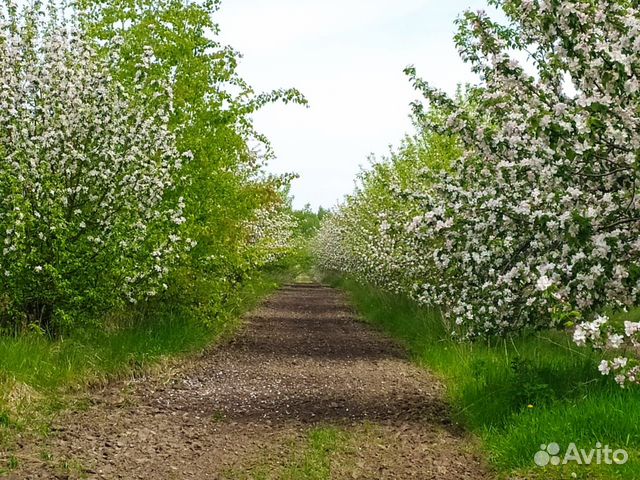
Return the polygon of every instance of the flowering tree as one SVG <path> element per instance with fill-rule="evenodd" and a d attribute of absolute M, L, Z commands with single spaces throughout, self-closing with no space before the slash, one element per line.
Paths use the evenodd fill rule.
<path fill-rule="evenodd" d="M 0 239 L 4 251 L 0 259 L 0 318 L 6 324 L 31 323 L 52 331 L 71 321 L 71 314 L 100 312 L 124 299 L 134 302 L 162 289 L 169 268 L 190 241 L 180 236 L 180 225 L 185 223 L 183 199 L 167 200 L 167 195 L 174 187 L 174 177 L 189 154 L 181 155 L 176 148 L 174 135 L 168 130 L 169 106 L 158 97 L 172 95 L 159 84 L 152 89 L 145 79 L 146 61 L 139 64 L 136 87 L 131 92 L 111 77 L 110 59 L 99 57 L 79 33 L 75 23 L 58 19 L 53 9 L 44 17 L 37 8 L 18 15 L 15 7 L 7 3 L 0 19 Z"/>
<path fill-rule="evenodd" d="M 451 110 L 447 128 L 459 135 L 465 154 L 454 175 L 443 178 L 437 190 L 425 203 L 425 209 L 440 213 L 424 223 L 423 231 L 434 231 L 435 221 L 450 224 L 439 232 L 448 242 L 433 253 L 437 266 L 452 273 L 436 285 L 434 298 L 443 303 L 455 291 L 455 300 L 448 302 L 458 322 L 471 324 L 471 331 L 501 331 L 528 325 L 541 326 L 557 325 L 574 318 L 590 317 L 605 308 L 625 309 L 638 303 L 640 272 L 637 267 L 640 251 L 637 153 L 640 144 L 638 110 L 640 65 L 637 44 L 640 15 L 636 9 L 619 1 L 515 1 L 493 2 L 502 7 L 512 24 L 505 28 L 493 22 L 483 13 L 467 13 L 462 23 L 457 45 L 485 83 L 474 93 L 475 109 L 462 108 L 416 79 L 416 83 L 433 103 Z M 532 75 L 508 53 L 513 49 L 527 52 L 536 74 Z"/>
<path fill-rule="evenodd" d="M 637 343 L 637 324 L 630 322 L 622 329 L 599 315 L 605 310 L 623 310 L 638 304 L 640 293 L 640 201 L 637 196 L 640 137 L 640 12 L 630 2 L 573 0 L 496 0 L 489 3 L 502 8 L 509 22 L 501 26 L 483 12 L 467 12 L 460 21 L 457 45 L 463 57 L 483 81 L 468 91 L 465 101 L 450 98 L 420 80 L 411 67 L 407 72 L 432 105 L 447 116 L 446 122 L 425 119 L 423 106 L 415 104 L 415 114 L 424 120 L 425 128 L 456 137 L 463 153 L 451 170 L 437 173 L 420 188 L 400 193 L 418 203 L 420 212 L 397 238 L 406 238 L 420 266 L 407 271 L 412 287 L 405 290 L 424 303 L 441 306 L 446 316 L 468 335 L 493 334 L 530 327 L 547 328 L 582 323 L 576 330 L 577 342 L 606 340 L 607 348 L 633 348 Z M 615 372 L 620 383 L 638 380 L 637 361 L 624 356 L 600 366 L 604 373 Z"/>

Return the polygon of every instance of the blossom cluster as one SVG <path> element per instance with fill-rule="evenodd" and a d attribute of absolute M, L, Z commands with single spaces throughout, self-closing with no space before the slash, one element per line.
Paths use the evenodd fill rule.
<path fill-rule="evenodd" d="M 326 224 L 317 245 L 323 266 L 343 270 L 410 296 L 421 303 L 441 307 L 448 321 L 469 336 L 496 334 L 527 328 L 562 327 L 576 319 L 591 320 L 602 311 L 632 309 L 640 299 L 640 212 L 638 154 L 640 147 L 640 11 L 630 3 L 608 0 L 499 0 L 492 3 L 503 8 L 509 23 L 501 26 L 483 12 L 466 12 L 456 39 L 462 56 L 480 77 L 481 84 L 469 88 L 464 97 L 452 99 L 419 79 L 411 67 L 406 71 L 438 114 L 429 116 L 418 102 L 414 111 L 423 128 L 454 139 L 461 151 L 448 168 L 415 167 L 412 182 L 385 177 L 373 190 L 365 184 Z M 614 344 L 622 333 L 609 326 Z M 625 369 L 620 362 L 610 365 L 612 372 Z M 625 378 L 636 379 L 633 366 Z M 381 194 L 386 201 L 376 203 Z"/>
<path fill-rule="evenodd" d="M 617 356 L 611 360 L 603 359 L 599 366 L 599 371 L 604 375 L 613 375 L 617 383 L 622 386 L 628 383 L 640 383 L 640 362 L 634 357 L 629 358 L 630 352 L 637 352 L 640 347 L 640 322 L 624 321 L 624 329 L 618 329 L 611 326 L 610 319 L 606 316 L 597 315 L 595 319 L 589 322 L 582 322 L 576 326 L 573 336 L 574 342 L 580 346 L 589 345 L 597 349 L 612 352 L 621 352 L 621 355 Z"/>
<path fill-rule="evenodd" d="M 252 218 L 245 224 L 248 234 L 248 244 L 250 261 L 255 268 L 259 268 L 268 264 L 274 263 L 291 252 L 293 245 L 294 230 L 297 224 L 295 220 L 287 210 L 275 205 L 270 205 L 255 211 Z"/>

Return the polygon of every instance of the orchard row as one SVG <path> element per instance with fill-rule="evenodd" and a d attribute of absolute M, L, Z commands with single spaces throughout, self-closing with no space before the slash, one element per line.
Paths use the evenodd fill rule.
<path fill-rule="evenodd" d="M 295 223 L 286 206 L 286 189 L 291 176 L 268 176 L 262 167 L 271 154 L 265 139 L 254 130 L 249 115 L 266 103 L 281 100 L 305 103 L 295 89 L 256 95 L 236 72 L 237 52 L 214 41 L 217 27 L 212 21 L 218 2 L 175 2 L 170 0 L 49 2 L 21 8 L 9 0 L 0 6 L 0 286 L 0 325 L 5 333 L 32 330 L 57 334 L 75 326 L 99 322 L 112 310 L 164 296 L 193 305 L 214 320 L 216 311 L 255 270 L 286 255 Z"/>
<path fill-rule="evenodd" d="M 640 324 L 629 320 L 613 321 L 609 315 L 636 307 L 640 300 L 640 116 L 640 12 L 632 2 L 616 0 L 495 0 L 490 3 L 502 9 L 507 21 L 499 23 L 483 12 L 466 12 L 459 21 L 456 42 L 461 55 L 481 80 L 478 85 L 465 87 L 453 99 L 419 79 L 412 67 L 406 70 L 416 88 L 426 97 L 426 105 L 414 103 L 414 119 L 419 132 L 384 160 L 376 162 L 361 175 L 360 186 L 324 224 L 315 246 L 322 268 L 346 273 L 442 310 L 451 332 L 458 336 L 498 335 L 531 329 L 570 328 L 578 345 L 590 344 L 605 351 L 600 372 L 613 375 L 620 384 L 640 381 L 640 367 L 634 353 L 640 345 Z"/>

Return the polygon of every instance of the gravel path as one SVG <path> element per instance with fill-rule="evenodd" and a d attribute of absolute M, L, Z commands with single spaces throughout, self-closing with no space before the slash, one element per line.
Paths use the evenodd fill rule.
<path fill-rule="evenodd" d="M 286 285 L 246 318 L 246 328 L 232 340 L 186 366 L 167 380 L 151 379 L 113 386 L 94 394 L 89 409 L 69 413 L 57 420 L 54 432 L 12 478 L 181 479 L 250 478 L 253 465 L 273 466 L 273 472 L 292 455 L 312 428 L 331 425 L 351 436 L 353 448 L 337 457 L 331 467 L 331 478 L 393 479 L 481 479 L 490 477 L 471 448 L 469 437 L 452 423 L 442 396 L 442 386 L 430 375 L 409 362 L 402 348 L 358 320 L 341 291 L 313 284 Z"/>

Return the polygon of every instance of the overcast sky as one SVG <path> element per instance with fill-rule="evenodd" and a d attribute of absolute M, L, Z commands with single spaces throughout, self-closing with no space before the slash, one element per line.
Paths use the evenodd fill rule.
<path fill-rule="evenodd" d="M 244 55 L 239 68 L 241 75 L 258 91 L 295 86 L 308 98 L 311 107 L 272 105 L 255 115 L 256 127 L 270 139 L 278 157 L 269 167 L 274 172 L 297 172 L 301 177 L 294 182 L 292 191 L 296 208 L 309 203 L 315 208 L 319 206 L 330 207 L 352 190 L 355 175 L 370 153 L 384 154 L 412 130 L 409 103 L 418 97 L 403 73 L 404 67 L 414 63 L 420 76 L 436 86 L 454 93 L 457 83 L 475 80 L 467 66 L 461 62 L 453 44 L 454 20 L 466 8 L 483 9 L 487 2 L 480 0 L 225 0 L 217 17 L 223 42 L 231 45 Z"/>

